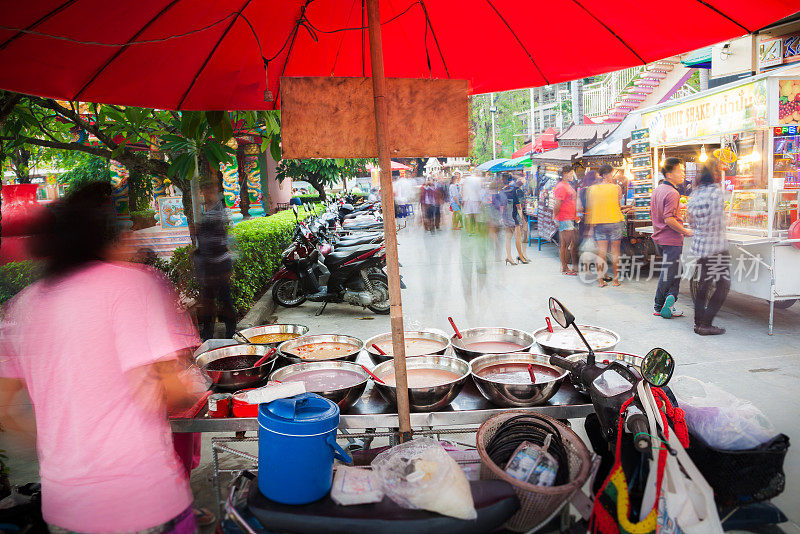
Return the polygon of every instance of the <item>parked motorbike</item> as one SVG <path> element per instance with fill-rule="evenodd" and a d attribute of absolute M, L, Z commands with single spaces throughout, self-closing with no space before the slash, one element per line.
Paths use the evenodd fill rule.
<path fill-rule="evenodd" d="M 319 242 L 305 224 L 298 224 L 292 243 L 281 255 L 282 268 L 271 279 L 273 299 L 280 305 L 286 307 L 296 307 L 308 300 L 327 303 L 332 302 L 342 302 L 365 307 L 378 314 L 388 314 L 389 307 L 388 279 L 383 271 L 385 264 L 385 254 L 382 242 L 341 248 L 322 256 L 318 247 Z"/>
<path fill-rule="evenodd" d="M 613 466 L 619 462 L 629 482 L 628 488 L 632 521 L 637 521 L 640 508 L 646 494 L 653 440 L 674 457 L 677 453 L 670 445 L 660 428 L 651 428 L 643 409 L 639 386 L 643 381 L 651 386 L 661 388 L 674 406 L 679 405 L 667 386 L 675 367 L 674 358 L 663 348 L 653 348 L 638 366 L 618 360 L 598 362 L 596 355 L 576 324 L 574 315 L 558 300 L 551 298 L 549 304 L 551 315 L 562 328 L 574 328 L 587 348 L 586 361 L 565 358 L 555 355 L 550 357 L 551 364 L 570 371 L 571 381 L 576 388 L 589 394 L 595 413 L 586 417 L 584 426 L 592 447 L 601 460 L 592 489 L 595 501 Z M 788 520 L 786 516 L 770 502 L 762 502 L 729 510 L 717 504 L 717 511 L 723 530 L 762 529 Z M 617 451 L 618 432 L 621 427 L 625 433 Z M 701 472 L 708 466 L 698 466 Z M 620 427 L 620 418 L 624 421 Z"/>

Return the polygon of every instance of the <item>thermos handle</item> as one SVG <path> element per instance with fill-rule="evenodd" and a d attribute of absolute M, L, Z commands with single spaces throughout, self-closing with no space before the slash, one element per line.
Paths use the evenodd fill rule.
<path fill-rule="evenodd" d="M 268 409 L 276 416 L 286 419 L 294 419 L 298 406 L 302 406 L 308 402 L 308 397 L 306 396 L 299 397 L 294 397 L 279 399 L 268 404 Z"/>
<path fill-rule="evenodd" d="M 348 453 L 337 443 L 335 438 L 335 434 L 331 434 L 326 438 L 326 442 L 333 448 L 334 453 L 334 457 L 339 460 L 348 464 L 352 463 L 352 459 Z"/>

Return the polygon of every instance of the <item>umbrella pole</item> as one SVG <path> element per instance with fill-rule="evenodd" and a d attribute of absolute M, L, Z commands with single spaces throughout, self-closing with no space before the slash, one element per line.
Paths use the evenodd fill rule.
<path fill-rule="evenodd" d="M 410 415 L 407 381 L 404 335 L 398 256 L 390 157 L 388 145 L 388 113 L 387 109 L 381 32 L 378 0 L 366 0 L 368 21 L 377 144 L 380 171 L 381 197 L 386 248 L 390 304 L 390 316 L 395 372 L 400 439 L 405 441 L 411 438 Z"/>

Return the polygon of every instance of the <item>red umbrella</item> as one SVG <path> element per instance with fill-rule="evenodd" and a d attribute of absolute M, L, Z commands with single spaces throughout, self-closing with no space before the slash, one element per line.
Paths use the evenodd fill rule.
<path fill-rule="evenodd" d="M 170 109 L 265 109 L 276 103 L 264 100 L 266 58 L 270 92 L 279 97 L 279 76 L 368 76 L 371 70 L 365 9 L 359 0 L 285 0 L 277 1 L 227 0 L 142 0 L 135 2 L 110 2 L 103 0 L 43 0 L 27 2 L 0 0 L 0 88 L 68 100 L 94 101 Z M 669 2 L 643 2 L 639 0 L 558 0 L 547 2 L 522 2 L 515 0 L 384 0 L 380 5 L 386 76 L 470 79 L 473 93 L 545 85 L 650 62 L 751 32 L 800 10 L 798 0 L 676 0 Z"/>
<path fill-rule="evenodd" d="M 469 79 L 475 93 L 549 84 L 645 63 L 751 32 L 799 10 L 798 0 L 674 0 L 666 4 L 628 0 L 556 0 L 540 3 L 511 0 L 395 0 L 338 1 L 332 0 L 141 0 L 137 2 L 111 2 L 99 0 L 43 0 L 24 2 L 0 0 L 0 85 L 2 89 L 69 100 L 92 101 L 168 109 L 260 109 L 278 106 L 280 76 L 372 76 L 383 211 L 390 214 L 393 206 L 384 76 Z M 400 431 L 406 439 L 410 430 L 399 279 L 394 221 L 388 216 L 384 221 L 389 272 L 389 286 Z"/>

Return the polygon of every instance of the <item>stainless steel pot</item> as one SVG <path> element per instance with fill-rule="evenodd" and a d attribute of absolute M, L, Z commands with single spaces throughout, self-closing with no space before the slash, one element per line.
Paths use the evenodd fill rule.
<path fill-rule="evenodd" d="M 253 344 L 264 345 L 270 347 L 277 347 L 283 342 L 259 343 L 250 342 L 250 338 L 258 335 L 271 334 L 297 334 L 297 336 L 302 336 L 308 333 L 309 329 L 308 326 L 296 324 L 273 324 L 271 325 L 264 325 L 247 328 L 239 331 L 233 335 L 233 339 L 241 343 L 248 344 Z"/>
<path fill-rule="evenodd" d="M 553 326 L 554 332 L 550 333 L 546 327 L 533 332 L 534 339 L 544 353 L 549 355 L 554 354 L 562 356 L 567 356 L 581 352 L 586 352 L 586 347 L 582 342 L 572 326 L 566 329 L 554 324 Z M 612 351 L 620 341 L 620 337 L 616 332 L 600 327 L 588 325 L 577 325 L 591 345 L 592 337 L 596 336 L 602 340 L 591 348 L 595 351 Z"/>
<path fill-rule="evenodd" d="M 450 341 L 444 332 L 432 330 L 404 331 L 406 339 L 406 348 L 408 352 L 408 339 L 412 338 L 430 340 L 438 342 L 442 344 L 442 349 L 425 354 L 421 354 L 418 356 L 429 355 L 444 355 L 450 345 Z M 382 355 L 376 351 L 371 345 L 391 340 L 392 334 L 389 332 L 374 336 L 365 342 L 365 349 L 371 359 L 376 365 L 393 359 L 392 355 Z M 407 353 L 406 356 L 411 357 Z"/>
<path fill-rule="evenodd" d="M 319 391 L 311 389 L 307 390 L 324 397 L 337 404 L 342 411 L 355 404 L 364 392 L 369 379 L 368 375 L 360 365 L 344 361 L 320 361 L 318 362 L 308 362 L 289 365 L 273 372 L 269 380 L 284 382 L 292 381 L 292 377 L 300 373 L 317 370 L 342 369 L 357 372 L 363 379 L 358 383 L 344 388 L 323 390 Z"/>
<path fill-rule="evenodd" d="M 439 369 L 453 372 L 457 374 L 458 378 L 444 385 L 422 388 L 409 388 L 409 402 L 411 409 L 418 411 L 434 411 L 449 405 L 459 394 L 469 376 L 469 363 L 457 358 L 442 356 L 420 356 L 406 359 L 406 370 L 417 369 Z M 396 387 L 374 381 L 374 386 L 386 401 L 396 406 L 397 402 Z M 394 361 L 390 360 L 377 366 L 372 371 L 379 378 L 383 378 L 394 374 Z"/>
<path fill-rule="evenodd" d="M 273 355 L 264 363 L 257 367 L 240 367 L 248 362 L 254 363 L 269 352 L 270 348 L 262 345 L 232 345 L 207 351 L 197 356 L 196 363 L 211 379 L 218 388 L 233 391 L 258 386 L 265 382 L 273 368 L 277 359 L 277 354 Z M 214 362 L 230 358 L 231 369 L 209 370 L 208 366 Z"/>
<path fill-rule="evenodd" d="M 283 342 L 279 345 L 278 350 L 280 356 L 284 363 L 304 363 L 314 361 L 354 361 L 363 347 L 363 342 L 359 339 L 351 336 L 332 334 L 322 334 L 320 335 L 307 335 Z M 348 344 L 352 346 L 352 350 L 340 356 L 323 360 L 317 360 L 303 359 L 292 351 L 304 345 L 324 342 L 335 342 Z"/>
<path fill-rule="evenodd" d="M 496 405 L 507 407 L 521 407 L 541 405 L 554 396 L 569 372 L 549 364 L 549 357 L 544 355 L 531 353 L 507 353 L 505 354 L 490 354 L 479 357 L 471 361 L 471 371 L 472 377 L 478 389 L 485 398 Z M 494 365 L 513 363 L 524 364 L 535 364 L 552 370 L 558 375 L 551 379 L 535 383 L 511 384 L 490 380 L 479 375 L 480 371 Z"/>
<path fill-rule="evenodd" d="M 595 358 L 597 362 L 602 362 L 606 360 L 611 361 L 621 361 L 633 365 L 640 370 L 641 362 L 643 361 L 643 357 L 632 354 L 613 351 L 604 351 L 602 352 L 595 352 Z M 588 352 L 581 352 L 566 357 L 564 358 L 572 362 L 580 361 L 585 362 L 588 356 Z M 573 380 L 573 383 L 578 390 L 582 393 L 587 394 L 587 390 L 579 384 L 575 384 Z"/>
<path fill-rule="evenodd" d="M 460 331 L 463 337 L 460 339 L 454 334 L 450 339 L 451 344 L 456 355 L 465 360 L 469 361 L 490 352 L 482 352 L 466 348 L 470 343 L 483 342 L 503 342 L 516 343 L 522 347 L 515 350 L 507 351 L 508 353 L 529 351 L 534 342 L 534 338 L 530 333 L 520 330 L 501 327 L 478 327 Z M 506 353 L 502 351 L 490 351 L 493 353 Z"/>

